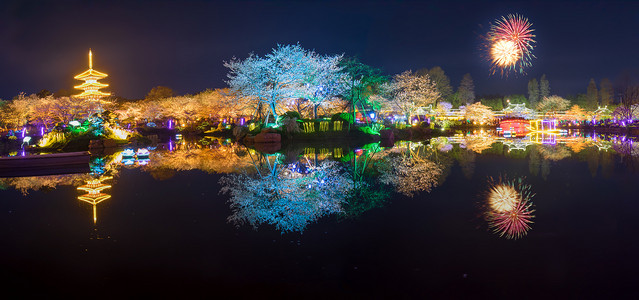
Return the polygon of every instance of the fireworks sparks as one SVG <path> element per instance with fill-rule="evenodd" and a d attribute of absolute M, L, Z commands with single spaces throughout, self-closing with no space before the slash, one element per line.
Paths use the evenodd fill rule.
<path fill-rule="evenodd" d="M 512 186 L 506 185 L 499 185 L 492 188 L 490 192 L 488 201 L 491 209 L 497 212 L 501 213 L 513 210 L 519 201 L 519 194 Z"/>
<path fill-rule="evenodd" d="M 516 239 L 525 236 L 531 228 L 532 220 L 534 217 L 534 210 L 531 200 L 534 195 L 530 190 L 530 186 L 523 183 L 523 179 L 503 182 L 500 177 L 499 183 L 495 183 L 490 179 L 491 188 L 488 193 L 488 209 L 486 213 L 486 218 L 493 232 L 509 239 Z"/>
<path fill-rule="evenodd" d="M 534 56 L 532 53 L 534 40 L 533 30 L 528 19 L 516 14 L 507 16 L 495 21 L 495 24 L 491 24 L 491 28 L 486 37 L 489 58 L 492 65 L 490 74 L 494 74 L 499 70 L 502 76 L 512 72 L 524 73 L 524 68 L 529 67 Z"/>

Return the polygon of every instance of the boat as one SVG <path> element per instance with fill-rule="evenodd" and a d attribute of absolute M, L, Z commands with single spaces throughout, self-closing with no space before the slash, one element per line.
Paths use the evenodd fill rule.
<path fill-rule="evenodd" d="M 65 174 L 80 173 L 89 173 L 90 152 L 86 151 L 81 152 L 74 152 L 36 155 L 0 157 L 0 177 L 14 177 L 37 176 Z"/>

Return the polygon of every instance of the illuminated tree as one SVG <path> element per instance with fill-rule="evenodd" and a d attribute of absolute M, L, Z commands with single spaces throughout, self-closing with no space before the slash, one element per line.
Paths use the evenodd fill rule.
<path fill-rule="evenodd" d="M 477 102 L 470 105 L 466 106 L 465 111 L 465 118 L 472 121 L 477 123 L 484 124 L 491 122 L 494 118 L 494 114 L 490 107 L 484 105 L 479 102 Z"/>
<path fill-rule="evenodd" d="M 356 58 L 344 58 L 341 62 L 345 72 L 349 75 L 350 80 L 347 84 L 347 92 L 343 95 L 349 104 L 348 106 L 351 114 L 353 115 L 353 120 L 356 119 L 356 111 L 359 110 L 363 115 L 368 115 L 372 96 L 381 94 L 385 92 L 385 88 L 388 78 L 382 74 L 381 70 L 362 63 Z M 366 122 L 368 122 L 368 118 L 365 118 Z"/>
<path fill-rule="evenodd" d="M 230 87 L 232 92 L 239 96 L 253 99 L 268 107 L 272 115 L 277 118 L 278 114 L 277 109 L 287 99 L 300 97 L 304 95 L 305 89 L 304 81 L 308 73 L 309 63 L 309 58 L 317 54 L 307 50 L 298 45 L 278 45 L 272 52 L 263 57 L 252 54 L 243 61 L 235 58 L 224 64 L 229 70 L 227 83 Z M 268 123 L 269 115 L 267 115 L 265 122 Z"/>
<path fill-rule="evenodd" d="M 587 112 L 577 105 L 573 105 L 570 109 L 566 111 L 565 116 L 566 119 L 571 120 L 578 121 L 582 121 L 586 119 L 587 118 L 586 113 Z"/>
<path fill-rule="evenodd" d="M 431 81 L 427 75 L 419 76 L 410 71 L 406 71 L 394 76 L 392 81 L 389 86 L 389 98 L 388 100 L 391 107 L 400 111 L 406 115 L 406 119 L 410 121 L 412 115 L 417 108 L 426 106 L 434 103 L 440 96 L 440 95 L 436 88 L 435 83 Z"/>
<path fill-rule="evenodd" d="M 437 115 L 438 116 L 446 116 L 451 111 L 452 107 L 453 107 L 451 103 L 443 101 L 437 103 L 437 108 L 436 106 L 435 112 Z"/>
<path fill-rule="evenodd" d="M 348 84 L 351 80 L 348 74 L 343 71 L 344 67 L 340 63 L 343 56 L 320 56 L 312 52 L 308 53 L 308 60 L 305 72 L 306 74 L 304 82 L 304 92 L 303 97 L 309 100 L 313 105 L 313 116 L 317 119 L 317 111 L 319 106 L 340 95 L 344 95 L 348 88 Z"/>
<path fill-rule="evenodd" d="M 15 99 L 11 100 L 8 104 L 4 106 L 3 122 L 9 126 L 9 127 L 16 128 L 20 127 L 26 124 L 30 120 L 32 113 L 33 106 L 31 97 L 26 97 L 22 92 Z"/>
<path fill-rule="evenodd" d="M 554 117 L 557 111 L 561 111 L 567 109 L 571 102 L 557 95 L 554 95 L 549 97 L 544 98 L 537 106 L 537 110 L 545 113 L 550 115 Z"/>

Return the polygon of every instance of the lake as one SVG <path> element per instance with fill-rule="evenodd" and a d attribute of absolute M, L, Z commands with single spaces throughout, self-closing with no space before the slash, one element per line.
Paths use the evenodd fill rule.
<path fill-rule="evenodd" d="M 639 254 L 639 144 L 634 138 L 578 132 L 562 135 L 542 134 L 506 139 L 489 132 L 476 131 L 422 141 L 396 142 L 394 147 L 382 147 L 377 143 L 362 145 L 288 145 L 278 153 L 266 154 L 225 140 L 171 141 L 150 148 L 149 157 L 118 152 L 92 156 L 91 173 L 0 179 L 2 287 L 5 295 L 104 298 L 114 296 L 230 297 L 363 298 L 557 298 L 633 298 L 637 296 Z"/>

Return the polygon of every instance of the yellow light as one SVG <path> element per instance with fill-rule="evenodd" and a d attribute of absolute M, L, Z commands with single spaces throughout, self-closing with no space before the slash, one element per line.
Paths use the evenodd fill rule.
<path fill-rule="evenodd" d="M 494 210 L 498 212 L 504 212 L 513 210 L 515 206 L 519 203 L 519 194 L 512 186 L 506 185 L 498 185 L 493 188 L 490 192 L 488 200 L 490 207 Z"/>
<path fill-rule="evenodd" d="M 104 84 L 97 81 L 108 76 L 107 74 L 97 71 L 92 69 L 92 52 L 93 51 L 89 50 L 89 69 L 81 74 L 75 76 L 74 79 L 85 81 L 82 85 L 74 86 L 75 89 L 83 90 L 83 92 L 73 96 L 79 98 L 96 101 L 103 97 L 111 95 L 109 93 L 99 91 L 100 88 L 108 87 L 108 84 Z"/>
<path fill-rule="evenodd" d="M 493 63 L 501 67 L 505 67 L 512 66 L 520 59 L 521 55 L 521 51 L 513 41 L 507 40 L 499 40 L 492 45 L 491 50 L 491 58 L 493 61 Z"/>

